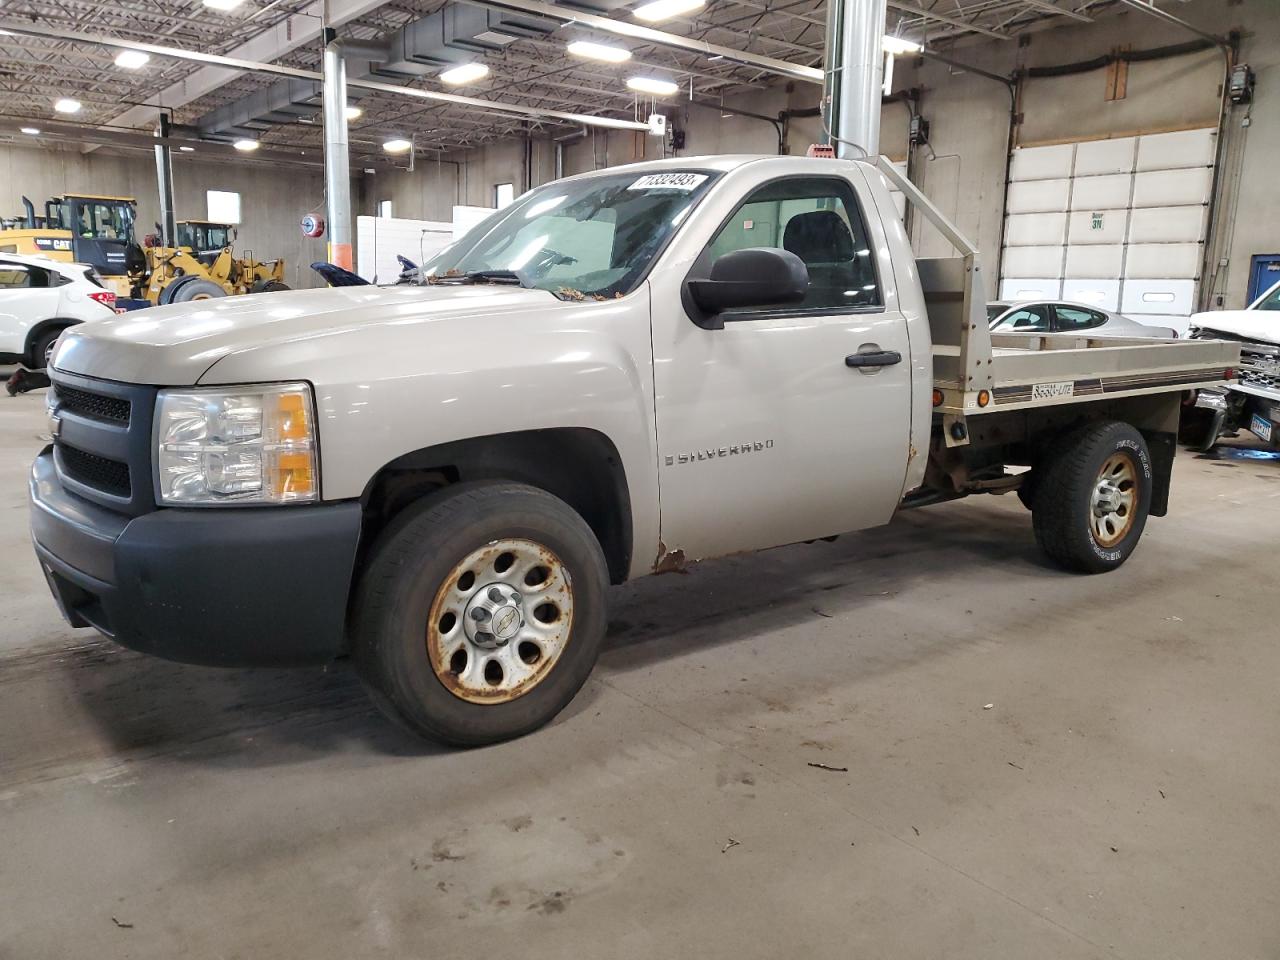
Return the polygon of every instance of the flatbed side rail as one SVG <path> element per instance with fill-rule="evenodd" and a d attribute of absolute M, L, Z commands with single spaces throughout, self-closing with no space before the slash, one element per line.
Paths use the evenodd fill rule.
<path fill-rule="evenodd" d="M 956 257 L 916 260 L 928 310 L 935 355 L 934 386 L 962 394 L 973 394 L 992 387 L 992 348 L 987 316 L 987 298 L 977 247 L 912 183 L 883 156 L 876 159 L 876 167 L 952 245 L 961 256 Z"/>

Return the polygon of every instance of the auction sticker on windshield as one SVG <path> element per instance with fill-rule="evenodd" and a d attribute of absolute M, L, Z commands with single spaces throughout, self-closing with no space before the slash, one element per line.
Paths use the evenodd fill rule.
<path fill-rule="evenodd" d="M 708 175 L 697 173 L 666 173 L 646 175 L 641 177 L 629 186 L 627 190 L 674 189 L 688 191 L 695 189 L 708 179 Z"/>

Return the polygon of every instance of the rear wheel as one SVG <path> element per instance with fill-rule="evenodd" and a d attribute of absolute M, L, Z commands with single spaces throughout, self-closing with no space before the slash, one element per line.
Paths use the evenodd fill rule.
<path fill-rule="evenodd" d="M 193 277 L 186 280 L 171 296 L 169 302 L 176 303 L 199 301 L 226 297 L 226 291 L 218 284 L 200 277 Z"/>
<path fill-rule="evenodd" d="M 516 737 L 542 726 L 568 704 L 592 670 L 605 629 L 606 564 L 599 543 L 583 519 L 561 500 L 530 486 L 497 482 L 451 486 L 409 509 L 380 537 L 358 589 L 352 623 L 353 653 L 359 672 L 374 701 L 389 717 L 417 733 L 453 745 L 474 746 Z"/>
<path fill-rule="evenodd" d="M 287 291 L 291 289 L 288 285 L 280 281 L 274 280 L 260 281 L 254 283 L 250 289 L 250 293 L 272 292 Z"/>
<path fill-rule="evenodd" d="M 46 369 L 49 365 L 56 347 L 58 339 L 65 328 L 60 327 L 43 333 L 33 342 L 30 359 L 32 369 Z"/>
<path fill-rule="evenodd" d="M 1068 569 L 1090 573 L 1105 572 L 1119 567 L 1134 550 L 1144 530 L 1151 499 L 1152 469 L 1149 451 L 1142 435 L 1126 423 L 1112 422 L 1090 425 L 1069 436 L 1058 448 L 1053 458 L 1040 468 L 1043 472 L 1035 484 L 1033 498 L 1033 521 L 1037 542 L 1050 557 Z"/>

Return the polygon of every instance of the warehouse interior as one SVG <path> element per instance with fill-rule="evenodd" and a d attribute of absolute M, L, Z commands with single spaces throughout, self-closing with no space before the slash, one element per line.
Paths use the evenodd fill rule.
<path fill-rule="evenodd" d="M 32 544 L 33 461 L 59 439 L 54 392 L 85 384 L 34 379 L 0 397 L 0 718 L 0 957 L 780 957 L 1266 957 L 1280 941 L 1276 673 L 1273 540 L 1280 529 L 1280 325 L 1214 326 L 1215 313 L 1260 317 L 1280 275 L 1280 198 L 1271 164 L 1280 150 L 1280 9 L 1274 0 L 171 0 L 16 0 L 0 5 L 0 258 L 31 252 L 5 237 L 40 233 L 50 197 L 129 198 L 131 224 L 153 276 L 186 221 L 226 224 L 230 254 L 268 272 L 214 283 L 210 302 L 182 304 L 183 276 L 120 288 L 116 340 L 144 346 L 137 383 L 173 389 L 207 381 L 164 381 L 155 326 L 191 324 L 164 349 L 194 355 L 202 332 L 263 301 L 286 318 L 393 284 L 408 265 L 433 297 L 425 266 L 494 212 L 555 181 L 658 160 L 702 171 L 707 157 L 882 158 L 970 243 L 994 312 L 1037 301 L 1082 305 L 1182 343 L 1223 337 L 1240 347 L 1224 377 L 1250 387 L 1242 426 L 1187 391 L 1181 425 L 1218 417 L 1204 442 L 1178 435 L 1167 504 L 1131 561 L 1107 576 L 1068 575 L 1042 558 L 1017 485 L 895 514 L 889 525 L 831 537 L 807 533 L 701 562 L 659 539 L 651 578 L 612 577 L 597 667 L 544 729 L 471 750 L 426 741 L 372 705 L 349 656 L 314 667 L 213 668 L 154 657 L 64 618 L 56 574 Z M 399 382 L 438 361 L 297 328 L 291 358 Z M 905 288 L 957 244 L 885 173 L 909 255 L 880 276 Z M 24 344 L 0 348 L 0 374 L 15 386 L 40 365 L 30 331 Z M 665 391 L 655 345 L 642 398 L 628 417 L 652 416 Z M 707 486 L 700 509 L 730 516 L 737 486 Z M 591 376 L 571 324 L 555 362 Z M 504 349 L 481 331 L 462 353 L 442 346 L 442 364 Z M 779 418 L 802 412 L 797 377 L 777 388 Z M 446 418 L 451 410 L 404 394 L 410 419 Z M 780 517 L 816 482 L 797 464 Z M 651 423 L 649 468 L 674 453 Z M 729 402 L 714 398 L 688 416 L 715 421 Z M 270 579 L 253 555 L 234 582 Z M 931 444 L 900 436 L 908 463 Z M 353 291 L 313 264 L 349 270 Z M 262 382 L 310 380 L 283 366 Z M 394 430 L 370 417 L 370 447 Z M 573 449 L 547 445 L 538 457 L 569 460 Z M 620 405 L 604 391 L 580 405 Z M 1270 371 L 1247 383 L 1236 367 Z"/>

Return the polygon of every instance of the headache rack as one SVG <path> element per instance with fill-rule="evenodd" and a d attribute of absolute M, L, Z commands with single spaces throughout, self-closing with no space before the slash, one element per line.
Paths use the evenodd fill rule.
<path fill-rule="evenodd" d="M 961 256 L 917 260 L 933 341 L 934 412 L 942 418 L 943 434 L 949 446 L 968 444 L 967 418 L 1007 411 L 1220 385 L 1235 378 L 1241 346 L 1226 341 L 1096 337 L 1067 334 L 990 334 L 985 288 L 976 247 L 910 182 L 883 157 L 876 167 L 956 249 Z"/>

